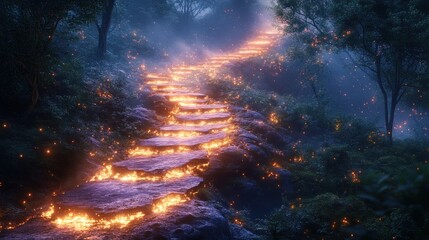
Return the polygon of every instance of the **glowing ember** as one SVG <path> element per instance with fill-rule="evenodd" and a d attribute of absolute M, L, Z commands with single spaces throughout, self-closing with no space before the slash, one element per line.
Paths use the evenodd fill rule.
<path fill-rule="evenodd" d="M 158 176 L 148 175 L 142 174 L 144 173 L 138 174 L 136 173 L 138 172 L 126 173 L 127 174 L 114 173 L 112 169 L 112 165 L 108 165 L 94 175 L 89 181 L 91 182 L 98 181 L 102 181 L 108 179 L 113 179 L 126 182 L 147 181 L 159 181 L 161 178 Z"/>
<path fill-rule="evenodd" d="M 152 210 L 152 212 L 156 214 L 165 213 L 168 209 L 169 207 L 179 205 L 177 204 L 183 203 L 189 200 L 186 196 L 179 194 L 171 194 L 166 197 L 161 199 L 155 203 L 154 204 Z"/>
<path fill-rule="evenodd" d="M 165 154 L 169 154 L 187 152 L 192 150 L 189 148 L 184 147 L 180 147 L 163 150 L 157 150 L 146 148 L 142 148 L 138 147 L 134 149 L 129 151 L 129 155 L 134 157 L 137 156 L 149 156 Z"/>
<path fill-rule="evenodd" d="M 270 114 L 269 119 L 271 123 L 278 124 L 279 122 L 279 120 L 276 114 L 276 112 L 275 114 L 274 112 Z"/>
<path fill-rule="evenodd" d="M 165 180 L 170 179 L 175 179 L 180 178 L 193 174 L 196 170 L 201 171 L 202 171 L 210 164 L 206 163 L 208 164 L 203 164 L 191 166 L 187 166 L 186 168 L 180 169 L 173 169 L 167 172 L 164 177 Z"/>
<path fill-rule="evenodd" d="M 110 165 L 108 165 L 94 175 L 90 180 L 91 181 L 101 181 L 109 178 L 113 175 L 112 166 Z"/>
<path fill-rule="evenodd" d="M 231 141 L 231 139 L 227 138 L 226 139 L 213 141 L 213 142 L 208 143 L 201 145 L 202 149 L 209 150 L 216 149 L 226 145 L 230 143 Z"/>
<path fill-rule="evenodd" d="M 162 132 L 158 134 L 157 135 L 157 136 L 168 137 L 187 137 L 198 136 L 202 134 L 198 132 L 186 131 L 180 131 L 178 132 Z"/>
<path fill-rule="evenodd" d="M 206 102 L 201 100 L 203 99 L 196 97 L 191 97 L 180 96 L 176 97 L 169 97 L 169 100 L 173 102 Z"/>
<path fill-rule="evenodd" d="M 59 218 L 54 221 L 54 222 L 58 227 L 63 228 L 71 228 L 77 231 L 87 230 L 93 227 L 96 222 L 94 219 L 89 218 L 87 214 L 77 214 L 69 213 L 68 215 L 63 218 Z"/>
<path fill-rule="evenodd" d="M 205 109 L 201 110 L 193 111 L 192 114 L 202 114 L 200 115 L 211 113 L 223 113 L 227 112 L 227 109 L 223 108 L 219 108 L 221 109 L 211 109 L 203 110 Z M 190 113 L 180 112 L 176 114 L 179 115 L 186 115 Z"/>
<path fill-rule="evenodd" d="M 49 218 L 51 218 L 55 211 L 55 209 L 54 205 L 51 204 L 48 210 L 42 213 L 41 216 L 43 218 L 51 219 Z"/>
<path fill-rule="evenodd" d="M 89 216 L 85 213 L 75 213 L 71 212 L 64 217 L 58 218 L 53 221 L 56 226 L 60 228 L 65 228 L 72 229 L 76 231 L 82 231 L 98 229 L 106 229 L 114 227 L 124 228 L 131 222 L 135 220 L 141 219 L 145 216 L 142 212 L 138 212 L 134 214 L 124 215 L 118 215 L 111 219 L 96 219 Z"/>
<path fill-rule="evenodd" d="M 359 183 L 360 181 L 359 177 L 357 172 L 353 171 L 350 173 L 351 182 L 352 181 L 354 183 Z"/>
<path fill-rule="evenodd" d="M 138 173 L 134 171 L 130 173 L 120 174 L 122 173 L 114 173 L 111 164 L 105 167 L 94 175 L 89 181 L 91 182 L 107 180 L 108 179 L 112 179 L 125 182 L 149 181 L 172 180 L 192 175 L 196 171 L 201 171 L 205 170 L 208 164 L 200 164 L 196 165 L 189 165 L 183 168 L 173 169 L 166 172 L 165 175 L 153 175 L 142 173 Z M 49 213 L 49 209 L 45 214 L 45 215 Z"/>
<path fill-rule="evenodd" d="M 207 121 L 193 122 L 181 123 L 181 125 L 188 126 L 200 126 L 213 125 L 217 125 L 230 123 L 232 119 L 226 119 L 228 120 L 216 121 Z M 172 119 L 170 119 L 168 123 L 172 125 L 174 124 L 178 124 L 178 122 L 176 120 Z"/>

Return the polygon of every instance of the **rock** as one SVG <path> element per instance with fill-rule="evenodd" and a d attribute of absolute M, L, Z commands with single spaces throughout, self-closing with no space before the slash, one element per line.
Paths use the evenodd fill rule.
<path fill-rule="evenodd" d="M 193 152 L 188 152 L 173 154 L 162 155 L 154 157 L 134 158 L 127 160 L 114 163 L 113 166 L 118 168 L 122 168 L 126 169 L 130 171 L 137 170 L 135 171 L 155 172 L 153 171 L 160 172 L 165 171 L 171 169 L 180 167 L 190 163 L 199 162 L 207 162 L 207 151 L 191 151 Z"/>
<path fill-rule="evenodd" d="M 271 125 L 261 120 L 251 121 L 253 120 L 248 120 L 241 118 L 234 118 L 234 120 L 235 124 L 247 130 L 253 134 L 258 136 L 260 137 L 262 141 L 266 142 L 278 148 L 283 148 L 286 144 L 286 139 L 283 135 L 279 133 L 279 130 L 275 128 Z"/>
<path fill-rule="evenodd" d="M 205 113 L 203 114 L 193 114 L 177 115 L 176 114 L 175 119 L 180 122 L 191 122 L 210 121 L 218 121 L 230 119 L 231 115 L 230 113 Z"/>
<path fill-rule="evenodd" d="M 178 100 L 174 100 L 170 99 L 171 102 L 189 103 L 194 104 L 203 104 L 208 102 L 208 100 L 206 99 L 200 99 L 196 98 L 194 99 Z"/>
<path fill-rule="evenodd" d="M 86 138 L 85 144 L 94 146 L 98 148 L 101 146 L 101 142 L 94 138 L 90 136 Z"/>
<path fill-rule="evenodd" d="M 160 128 L 161 131 L 171 132 L 180 131 L 190 131 L 204 133 L 208 133 L 214 130 L 220 130 L 228 127 L 230 125 L 226 124 L 208 124 L 195 126 L 189 125 L 183 125 L 177 124 L 179 125 L 167 125 Z"/>
<path fill-rule="evenodd" d="M 236 138 L 237 140 L 240 144 L 241 148 L 247 151 L 249 156 L 250 155 L 262 162 L 268 159 L 270 155 L 270 153 L 274 151 L 275 150 L 263 142 L 266 142 L 257 136 L 243 129 L 240 129 L 237 133 L 238 136 Z"/>
<path fill-rule="evenodd" d="M 286 144 L 291 141 L 284 135 L 284 131 L 280 128 L 280 129 L 275 127 L 267 122 L 267 118 L 258 112 L 247 110 L 243 108 L 237 107 L 231 107 L 230 111 L 235 114 L 235 118 L 233 120 L 235 124 L 247 130 L 253 134 L 257 135 L 262 140 L 278 148 L 283 148 Z"/>
<path fill-rule="evenodd" d="M 190 97 L 205 98 L 206 96 L 205 94 L 199 93 L 195 93 L 191 91 L 187 91 L 189 92 L 181 93 L 157 93 L 165 97 Z"/>
<path fill-rule="evenodd" d="M 268 119 L 260 113 L 258 112 L 248 110 L 248 111 L 237 114 L 238 119 L 239 118 L 248 119 L 254 121 L 260 120 L 261 121 L 265 121 Z"/>
<path fill-rule="evenodd" d="M 139 146 L 152 147 L 162 148 L 165 147 L 177 147 L 181 146 L 190 147 L 196 147 L 200 145 L 214 141 L 219 140 L 225 139 L 228 135 L 224 132 L 218 132 L 220 133 L 209 134 L 197 136 L 187 137 L 156 137 L 148 139 L 140 140 L 139 142 Z"/>
<path fill-rule="evenodd" d="M 235 224 L 231 224 L 230 227 L 230 231 L 232 235 L 232 239 L 237 240 L 259 240 L 263 238 L 259 237 L 246 229 Z"/>
<path fill-rule="evenodd" d="M 163 95 L 168 93 L 169 94 L 181 94 L 179 93 L 185 94 L 190 92 L 190 90 L 185 88 L 180 87 L 174 88 L 161 88 L 153 87 L 152 90 L 158 94 Z"/>
<path fill-rule="evenodd" d="M 154 86 L 158 88 L 162 88 L 177 87 L 187 87 L 183 84 L 176 83 L 164 82 L 152 82 L 150 80 L 148 85 Z M 157 81 L 160 79 L 155 79 L 155 81 Z"/>
<path fill-rule="evenodd" d="M 198 239 L 213 240 L 232 239 L 232 237 L 227 219 L 215 208 L 210 203 L 196 200 L 191 200 L 190 202 L 177 206 L 171 211 L 163 215 L 156 216 L 150 219 L 145 219 L 142 223 L 136 224 L 130 232 L 130 236 L 134 236 L 133 239 L 137 238 L 149 240 L 160 239 L 173 239 L 177 240 Z"/>
<path fill-rule="evenodd" d="M 209 110 L 224 109 L 228 108 L 228 106 L 227 105 L 217 104 L 206 104 L 204 105 L 199 105 L 183 106 L 179 106 L 180 110 L 183 111 L 187 111 L 191 112 L 192 111 Z"/>
<path fill-rule="evenodd" d="M 125 116 L 128 118 L 129 122 L 139 122 L 139 124 L 146 127 L 146 128 L 156 126 L 158 123 L 156 115 L 153 111 L 142 107 L 137 107 L 135 108 L 127 109 L 125 112 Z"/>
<path fill-rule="evenodd" d="M 124 182 L 113 180 L 87 183 L 77 188 L 67 192 L 63 195 L 59 197 L 59 205 L 67 207 L 72 207 L 82 209 L 90 209 L 96 212 L 105 214 L 118 212 L 124 210 L 129 210 L 146 207 L 152 203 L 156 199 L 161 198 L 171 193 L 184 193 L 198 186 L 202 181 L 200 177 L 189 176 L 172 181 L 154 182 Z"/>
<path fill-rule="evenodd" d="M 261 142 L 261 139 L 257 136 L 248 131 L 247 131 L 243 129 L 239 129 L 237 132 L 237 138 L 246 142 L 247 143 L 251 142 L 252 143 L 257 144 Z"/>
<path fill-rule="evenodd" d="M 293 195 L 292 194 L 294 190 L 292 178 L 291 174 L 288 170 L 280 168 L 277 168 L 273 171 L 279 176 L 278 178 L 280 183 L 282 187 L 282 190 L 286 192 L 286 194 L 291 195 Z"/>
<path fill-rule="evenodd" d="M 164 97 L 159 95 L 155 95 L 157 94 L 153 95 L 149 95 L 145 97 L 143 101 L 147 103 L 146 105 L 148 106 L 158 114 L 163 116 L 167 116 L 171 111 L 174 107 L 174 104 L 173 104 Z"/>
<path fill-rule="evenodd" d="M 33 239 L 41 240 L 42 239 L 58 239 L 69 240 L 76 239 L 76 236 L 70 231 L 66 231 L 62 229 L 57 228 L 52 224 L 50 222 L 39 219 L 34 219 L 21 226 L 13 230 L 9 231 L 0 232 L 0 239 L 10 240 Z"/>
<path fill-rule="evenodd" d="M 209 166 L 207 170 L 203 174 L 204 178 L 216 181 L 221 181 L 225 180 L 229 177 L 237 174 L 237 172 L 241 172 L 243 168 L 246 168 L 252 160 L 249 156 L 247 152 L 240 148 L 236 146 L 229 146 L 231 147 L 226 147 L 220 150 L 216 155 L 211 157 Z"/>

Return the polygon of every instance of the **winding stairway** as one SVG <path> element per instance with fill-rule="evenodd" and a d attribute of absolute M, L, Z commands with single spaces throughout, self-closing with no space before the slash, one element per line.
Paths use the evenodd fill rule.
<path fill-rule="evenodd" d="M 155 73 L 147 74 L 145 84 L 153 93 L 164 97 L 176 106 L 170 115 L 166 124 L 158 129 L 155 137 L 137 141 L 138 147 L 132 150 L 128 159 L 105 166 L 87 182 L 57 197 L 56 202 L 43 212 L 42 217 L 56 228 L 65 229 L 75 233 L 90 231 L 100 231 L 113 228 L 124 228 L 132 222 L 144 221 L 148 217 L 174 210 L 174 206 L 182 204 L 190 200 L 197 189 L 201 188 L 204 181 L 199 175 L 210 163 L 210 155 L 217 150 L 231 143 L 234 130 L 232 122 L 233 115 L 229 111 L 227 104 L 216 102 L 210 99 L 188 80 L 193 77 L 195 73 L 203 71 L 217 71 L 227 64 L 236 61 L 259 56 L 266 53 L 281 35 L 277 32 L 264 32 L 249 41 L 234 53 L 224 54 L 210 58 L 204 64 L 185 66 L 176 66 L 163 73 Z"/>

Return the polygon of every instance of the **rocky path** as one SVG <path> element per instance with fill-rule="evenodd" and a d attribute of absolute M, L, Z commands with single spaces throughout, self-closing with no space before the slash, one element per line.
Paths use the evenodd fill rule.
<path fill-rule="evenodd" d="M 175 66 L 164 72 L 146 74 L 144 85 L 154 94 L 161 96 L 173 104 L 174 108 L 170 113 L 164 125 L 154 131 L 157 136 L 147 139 L 136 140 L 137 147 L 131 151 L 128 159 L 105 166 L 85 183 L 58 196 L 55 203 L 43 212 L 41 218 L 34 219 L 10 232 L 5 235 L 7 239 L 32 238 L 64 239 L 85 238 L 130 238 L 137 236 L 146 239 L 164 239 L 173 238 L 180 239 L 197 238 L 226 239 L 241 235 L 253 236 L 243 230 L 231 229 L 220 210 L 194 197 L 198 190 L 204 187 L 213 172 L 223 170 L 214 168 L 206 172 L 216 155 L 223 152 L 246 156 L 246 150 L 235 151 L 238 136 L 242 136 L 235 118 L 237 114 L 231 111 L 229 104 L 216 102 L 207 97 L 190 79 L 197 73 L 203 71 L 217 71 L 227 64 L 235 61 L 263 55 L 279 37 L 278 33 L 263 32 L 248 42 L 235 52 L 216 56 L 199 65 Z M 252 141 L 252 135 L 246 134 L 246 141 Z"/>

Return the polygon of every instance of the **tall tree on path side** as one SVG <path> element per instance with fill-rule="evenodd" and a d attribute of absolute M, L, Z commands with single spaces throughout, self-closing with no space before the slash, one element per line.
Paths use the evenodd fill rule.
<path fill-rule="evenodd" d="M 11 101 L 16 101 L 19 96 L 13 94 L 25 92 L 15 90 L 23 85 L 20 83 L 21 79 L 26 82 L 29 92 L 30 104 L 29 111 L 33 110 L 36 106 L 40 98 L 39 88 L 47 78 L 49 68 L 52 64 L 53 53 L 51 50 L 51 46 L 59 28 L 70 31 L 79 25 L 85 24 L 93 21 L 99 9 L 99 2 L 95 1 L 77 0 L 73 1 L 65 0 L 42 0 L 38 1 L 28 0 L 12 1 L 14 0 L 2 0 L 0 3 L 0 60 L 2 60 L 2 65 L 0 71 L 3 77 L 0 81 L 6 85 L 4 93 L 12 97 Z M 17 82 L 11 82 L 14 78 Z"/>
<path fill-rule="evenodd" d="M 112 19 L 112 15 L 116 0 L 105 0 L 103 4 L 103 11 L 101 17 L 101 23 L 96 22 L 96 26 L 98 31 L 98 45 L 96 53 L 99 58 L 103 58 L 105 55 L 107 51 L 107 39 L 111 24 Z"/>

